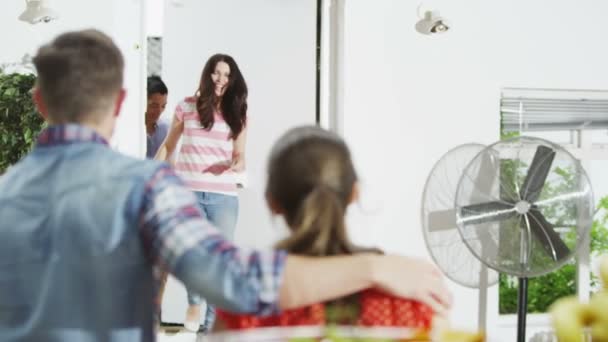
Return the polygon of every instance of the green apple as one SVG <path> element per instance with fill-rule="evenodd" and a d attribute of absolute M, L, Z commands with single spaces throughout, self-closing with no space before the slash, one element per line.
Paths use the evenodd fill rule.
<path fill-rule="evenodd" d="M 608 342 L 608 325 L 605 324 L 605 322 L 598 322 L 600 321 L 593 323 L 591 326 L 591 334 L 592 340 L 590 341 L 597 342 Z"/>
<path fill-rule="evenodd" d="M 588 309 L 590 314 L 592 318 L 591 331 L 592 337 L 594 342 L 599 341 L 604 341 L 608 342 L 608 291 L 601 292 L 595 293 L 592 297 L 589 302 Z"/>
<path fill-rule="evenodd" d="M 553 325 L 558 341 L 579 342 L 584 342 L 583 328 L 589 319 L 589 313 L 586 306 L 580 303 L 577 298 L 573 296 L 559 298 L 549 309 Z"/>

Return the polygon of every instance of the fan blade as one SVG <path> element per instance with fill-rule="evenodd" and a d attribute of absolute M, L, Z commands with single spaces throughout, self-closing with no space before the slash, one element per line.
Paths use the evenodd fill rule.
<path fill-rule="evenodd" d="M 481 155 L 481 160 L 478 172 L 476 177 L 474 180 L 474 186 L 477 191 L 472 192 L 470 200 L 471 203 L 478 203 L 483 201 L 487 201 L 490 197 L 498 198 L 498 187 L 494 188 L 499 166 L 497 161 L 496 163 L 491 153 L 488 152 Z"/>
<path fill-rule="evenodd" d="M 520 198 L 530 203 L 535 202 L 539 197 L 551 167 L 555 154 L 554 149 L 541 145 L 538 146 L 521 189 L 520 190 Z"/>
<path fill-rule="evenodd" d="M 508 219 L 517 215 L 514 205 L 505 201 L 500 202 L 496 201 L 481 203 L 461 207 L 459 221 L 465 225 L 482 223 L 500 221 Z"/>
<path fill-rule="evenodd" d="M 562 260 L 563 258 L 567 257 L 570 252 L 569 248 L 563 241 L 559 235 L 554 229 L 553 225 L 546 220 L 546 219 L 538 209 L 532 209 L 526 214 L 529 215 L 529 222 L 531 230 L 534 235 L 554 261 Z"/>
<path fill-rule="evenodd" d="M 472 192 L 470 202 L 473 203 L 477 203 L 487 201 L 488 194 L 497 199 L 499 190 L 498 186 L 494 186 L 496 182 L 499 168 L 499 158 L 490 152 L 486 152 L 481 155 L 481 163 L 475 180 L 476 188 L 480 192 Z M 492 256 L 498 252 L 498 246 L 497 244 L 488 233 L 492 223 L 488 221 L 488 223 L 477 225 L 476 234 L 482 242 L 482 246 L 480 252 L 484 260 Z M 483 275 L 480 274 L 480 279 L 487 278 L 487 274 Z M 484 287 L 483 280 L 480 284 L 480 286 Z M 482 270 L 486 267 L 482 266 Z M 454 213 L 454 220 L 456 215 Z"/>
<path fill-rule="evenodd" d="M 495 175 L 499 166 L 493 161 L 492 155 L 489 153 L 484 153 L 481 157 L 481 162 L 476 178 L 472 179 L 476 191 L 471 194 L 470 202 L 481 202 L 489 199 L 488 194 L 492 194 L 493 186 L 495 182 Z M 448 209 L 444 210 L 437 210 L 428 214 L 428 227 L 429 232 L 443 231 L 444 230 L 455 229 L 457 225 L 456 220 L 456 211 L 453 209 Z"/>

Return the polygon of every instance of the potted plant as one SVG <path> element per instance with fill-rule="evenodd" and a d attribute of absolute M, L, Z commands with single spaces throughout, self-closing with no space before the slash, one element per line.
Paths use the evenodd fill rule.
<path fill-rule="evenodd" d="M 35 83 L 36 76 L 29 74 L 20 74 L 16 73 L 6 74 L 0 70 L 0 174 L 3 174 L 9 166 L 17 162 L 30 151 L 38 134 L 44 126 L 44 120 L 36 110 L 31 95 L 31 91 Z"/>

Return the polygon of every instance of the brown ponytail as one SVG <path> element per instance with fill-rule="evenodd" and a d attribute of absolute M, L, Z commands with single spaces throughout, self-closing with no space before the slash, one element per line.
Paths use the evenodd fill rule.
<path fill-rule="evenodd" d="M 276 143 L 271 153 L 268 168 L 267 196 L 281 208 L 281 212 L 293 234 L 280 242 L 275 246 L 295 254 L 315 256 L 324 256 L 350 254 L 367 251 L 377 253 L 377 249 L 364 249 L 353 246 L 348 237 L 345 225 L 345 211 L 351 200 L 353 188 L 357 178 L 348 148 L 339 136 L 315 126 L 306 126 L 290 130 Z"/>
<path fill-rule="evenodd" d="M 273 148 L 268 167 L 267 196 L 283 215 L 291 232 L 290 236 L 277 243 L 276 247 L 294 254 L 314 256 L 325 256 L 351 254 L 362 252 L 382 253 L 378 249 L 360 248 L 351 243 L 345 227 L 345 212 L 353 196 L 352 192 L 357 178 L 348 148 L 339 136 L 315 126 L 306 126 L 292 129 L 282 136 Z M 328 322 L 344 324 L 356 324 L 360 307 L 358 294 L 329 301 L 326 313 Z"/>
<path fill-rule="evenodd" d="M 286 250 L 296 254 L 302 254 L 316 256 L 351 254 L 353 249 L 347 237 L 344 220 L 345 210 L 342 205 L 338 196 L 333 190 L 325 186 L 317 186 L 306 196 L 292 219 L 287 218 L 292 231 L 292 235 L 277 244 L 278 248 Z"/>

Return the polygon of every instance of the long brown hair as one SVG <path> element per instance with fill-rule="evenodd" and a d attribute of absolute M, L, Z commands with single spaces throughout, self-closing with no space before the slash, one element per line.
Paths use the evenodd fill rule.
<path fill-rule="evenodd" d="M 351 254 L 364 250 L 353 245 L 348 238 L 344 218 L 346 209 L 352 197 L 353 186 L 357 180 L 349 149 L 341 138 L 335 134 L 315 126 L 305 126 L 292 129 L 282 136 L 275 145 L 271 153 L 268 168 L 267 196 L 279 206 L 292 234 L 278 243 L 277 247 L 296 254 L 319 256 Z"/>
<path fill-rule="evenodd" d="M 214 124 L 214 113 L 217 103 L 220 102 L 220 108 L 224 119 L 231 130 L 231 137 L 236 139 L 246 123 L 248 89 L 243 76 L 237 64 L 231 56 L 224 54 L 215 54 L 209 58 L 204 67 L 201 76 L 197 93 L 196 107 L 200 117 L 201 124 L 205 129 L 210 130 Z M 221 98 L 218 98 L 214 90 L 215 87 L 211 76 L 219 62 L 223 62 L 227 63 L 230 69 L 229 80 L 225 91 Z"/>

